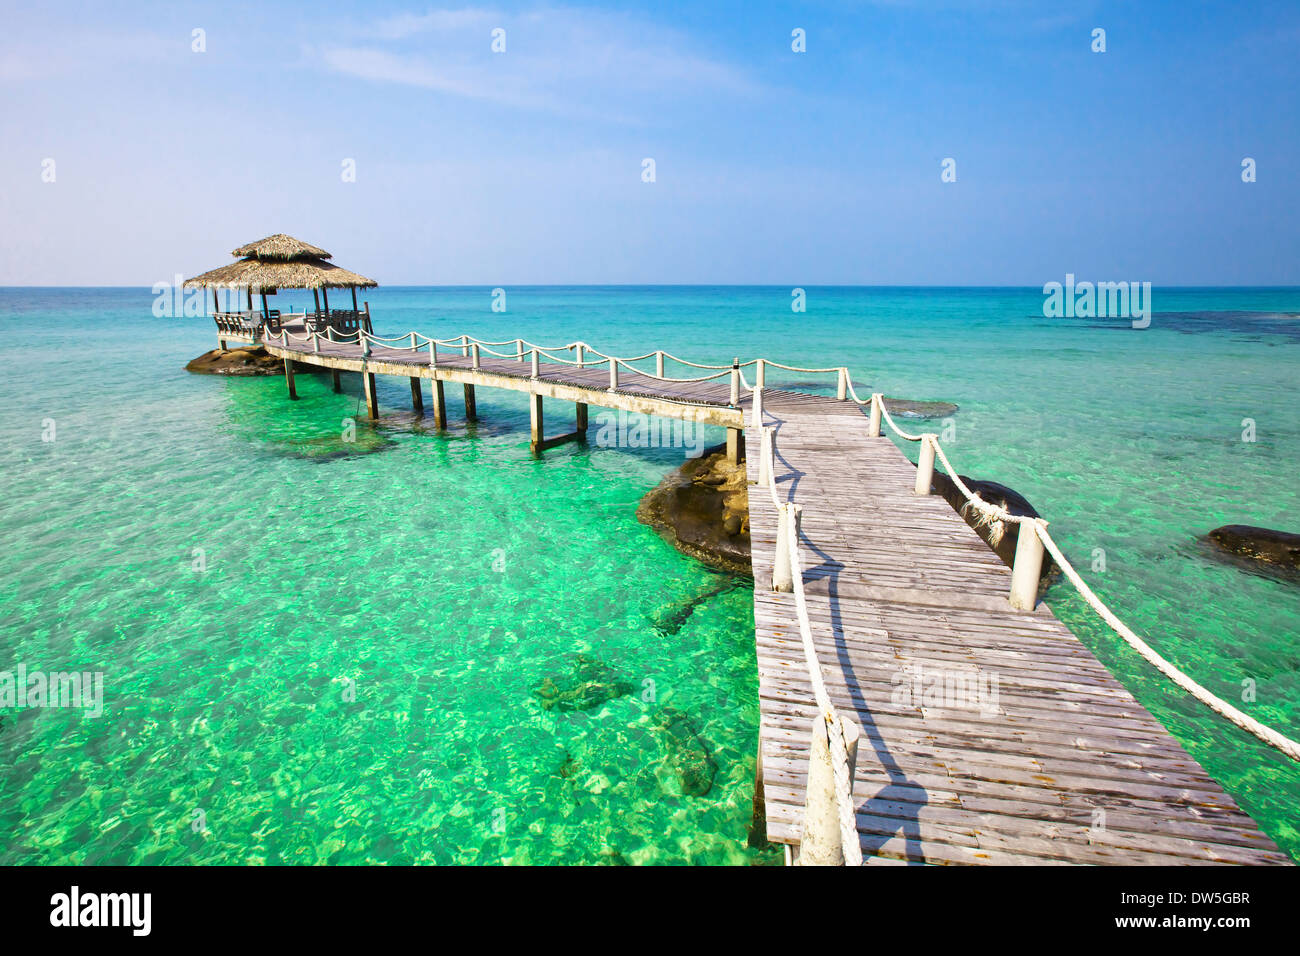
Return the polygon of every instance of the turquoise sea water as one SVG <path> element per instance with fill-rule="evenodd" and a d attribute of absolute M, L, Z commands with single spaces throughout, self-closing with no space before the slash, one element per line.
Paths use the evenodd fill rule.
<path fill-rule="evenodd" d="M 154 318 L 149 290 L 0 290 L 0 527 L 0 669 L 103 671 L 104 716 L 63 709 L 0 708 L 0 863 L 629 862 L 773 862 L 773 852 L 748 846 L 757 714 L 750 594 L 672 550 L 633 518 L 636 501 L 681 459 L 681 450 L 566 446 L 532 459 L 523 398 L 480 389 L 478 426 L 464 425 L 456 390 L 448 389 L 451 429 L 439 436 L 411 417 L 405 383 L 379 382 L 385 420 L 344 443 L 344 420 L 358 414 L 356 382 L 336 396 L 320 376 L 298 376 L 299 402 L 287 402 L 282 378 L 232 380 L 186 374 L 184 362 L 215 344 L 210 319 Z M 849 364 L 860 391 L 958 403 L 945 446 L 964 473 L 1005 482 L 1029 497 L 1097 590 L 1130 625 L 1202 683 L 1288 735 L 1300 736 L 1300 582 L 1222 562 L 1199 539 L 1225 522 L 1299 530 L 1300 290 L 1156 290 L 1152 327 L 1136 332 L 1124 320 L 1044 319 L 1038 290 L 808 289 L 808 312 L 792 314 L 789 288 L 509 288 L 506 313 L 491 312 L 491 289 L 377 289 L 368 294 L 378 331 L 586 342 L 623 355 L 662 347 L 702 362 L 760 355 L 799 365 Z M 1047 595 L 1055 610 L 1291 855 L 1300 858 L 1300 769 L 1173 690 L 1092 616 L 1066 584 Z M 546 710 L 535 691 L 545 678 L 573 675 L 579 656 L 602 663 L 629 692 L 581 711 Z M 703 753 L 716 772 L 706 793 L 678 771 Z M 800 374 L 787 381 L 809 389 L 830 381 Z M 547 430 L 564 429 L 568 413 L 556 409 Z M 1241 703 L 1243 681 L 1254 681 L 1257 700 Z M 1243 441 L 1243 419 L 1253 419 L 1256 441 Z"/>

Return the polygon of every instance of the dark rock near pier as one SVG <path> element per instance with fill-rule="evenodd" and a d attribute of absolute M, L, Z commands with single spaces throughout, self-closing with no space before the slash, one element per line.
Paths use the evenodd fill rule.
<path fill-rule="evenodd" d="M 936 469 L 932 482 L 932 492 L 941 495 L 1009 567 L 1013 565 L 1021 525 L 986 518 L 966 500 L 949 476 Z M 1021 495 L 1013 489 L 994 481 L 978 480 L 962 475 L 960 480 L 986 503 L 1003 509 L 1014 515 L 1041 517 L 1034 507 Z M 1046 582 L 1059 571 L 1051 557 L 1045 554 L 1040 582 Z"/>
<path fill-rule="evenodd" d="M 751 576 L 748 500 L 748 483 L 744 464 L 732 465 L 727 462 L 725 452 L 711 449 L 697 459 L 691 459 L 667 476 L 643 498 L 636 512 L 638 520 L 654 529 L 678 550 L 712 567 Z"/>
<path fill-rule="evenodd" d="M 282 360 L 271 355 L 262 346 L 248 346 L 230 349 L 214 349 L 190 361 L 186 366 L 186 370 L 194 373 L 236 376 L 265 376 L 282 374 L 284 370 Z"/>
<path fill-rule="evenodd" d="M 610 700 L 633 693 L 634 688 L 631 683 L 623 679 L 610 667 L 601 661 L 578 654 L 571 673 L 544 678 L 534 689 L 534 694 L 540 701 L 543 709 L 565 711 L 590 710 Z"/>
<path fill-rule="evenodd" d="M 1209 540 L 1220 549 L 1236 556 L 1279 567 L 1300 570 L 1300 535 L 1266 528 L 1242 525 L 1228 525 L 1211 530 L 1208 535 Z"/>

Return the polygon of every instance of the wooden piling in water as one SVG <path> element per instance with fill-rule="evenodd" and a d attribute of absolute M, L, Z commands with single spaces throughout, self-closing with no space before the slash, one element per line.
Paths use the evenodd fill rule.
<path fill-rule="evenodd" d="M 293 361 L 286 358 L 283 361 L 287 387 L 289 399 L 297 399 L 294 375 Z"/>
<path fill-rule="evenodd" d="M 464 384 L 464 395 L 465 417 L 467 422 L 477 421 L 475 386 L 471 384 Z"/>
<path fill-rule="evenodd" d="M 340 373 L 338 369 L 331 369 L 332 384 L 332 388 L 335 393 L 341 393 L 342 390 Z"/>
<path fill-rule="evenodd" d="M 420 382 L 420 378 L 415 376 L 409 378 L 412 400 L 412 406 L 415 413 L 422 417 L 424 414 L 424 408 L 422 392 Z"/>
<path fill-rule="evenodd" d="M 538 394 L 529 395 L 530 420 L 531 450 L 535 455 L 541 450 L 544 439 L 543 406 L 543 397 Z"/>
<path fill-rule="evenodd" d="M 447 426 L 446 411 L 443 380 L 434 379 L 431 383 L 431 391 L 433 404 L 434 418 L 436 428 L 444 430 Z"/>
<path fill-rule="evenodd" d="M 375 377 L 374 373 L 368 372 L 362 372 L 363 389 L 366 401 L 368 414 L 371 420 L 377 420 L 379 417 L 379 409 L 377 399 L 377 395 Z"/>

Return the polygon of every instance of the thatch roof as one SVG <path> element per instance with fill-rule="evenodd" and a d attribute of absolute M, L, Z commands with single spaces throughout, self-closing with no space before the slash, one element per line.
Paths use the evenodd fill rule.
<path fill-rule="evenodd" d="M 231 254 L 237 257 L 250 257 L 266 260 L 289 260 L 299 258 L 331 259 L 332 255 L 324 250 L 285 234 L 276 234 L 236 248 Z"/>
<path fill-rule="evenodd" d="M 379 284 L 374 280 L 318 259 L 307 259 L 288 261 L 267 261 L 251 258 L 246 258 L 184 281 L 185 288 L 204 287 L 246 288 L 255 293 L 274 292 L 280 289 L 307 289 L 361 287 L 366 288 L 375 287 Z"/>
<path fill-rule="evenodd" d="M 184 281 L 184 288 L 206 287 L 247 288 L 252 292 L 271 293 L 281 289 L 310 289 L 358 287 L 369 288 L 379 285 L 376 281 L 327 262 L 330 253 L 285 234 L 277 234 L 237 248 L 232 254 L 246 258 Z"/>

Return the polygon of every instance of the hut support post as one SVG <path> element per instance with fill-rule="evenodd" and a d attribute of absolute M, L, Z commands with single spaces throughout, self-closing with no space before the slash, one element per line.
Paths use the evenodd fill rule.
<path fill-rule="evenodd" d="M 433 403 L 435 426 L 441 430 L 446 429 L 447 425 L 443 380 L 435 379 L 431 383 L 431 391 Z"/>
<path fill-rule="evenodd" d="M 291 359 L 285 358 L 283 361 L 288 394 L 290 399 L 297 399 L 293 363 Z"/>
<path fill-rule="evenodd" d="M 839 823 L 838 802 L 830 751 L 826 718 L 820 714 L 813 718 L 811 730 L 811 749 L 809 761 L 803 831 L 798 862 L 802 866 L 844 865 L 845 859 Z M 843 733 L 848 758 L 849 780 L 853 780 L 860 730 L 856 722 L 836 716 Z"/>
<path fill-rule="evenodd" d="M 331 369 L 332 381 L 332 388 L 335 393 L 341 393 L 342 390 L 340 373 L 338 369 Z"/>
<path fill-rule="evenodd" d="M 419 377 L 413 376 L 409 378 L 410 384 L 413 410 L 416 415 L 423 417 L 424 413 L 424 407 L 421 386 Z"/>
<path fill-rule="evenodd" d="M 379 410 L 377 399 L 375 376 L 373 372 L 363 371 L 362 376 L 363 385 L 369 418 L 376 421 L 379 417 Z"/>
<path fill-rule="evenodd" d="M 464 384 L 464 394 L 465 416 L 467 422 L 477 421 L 476 399 L 475 386 L 471 384 Z"/>

